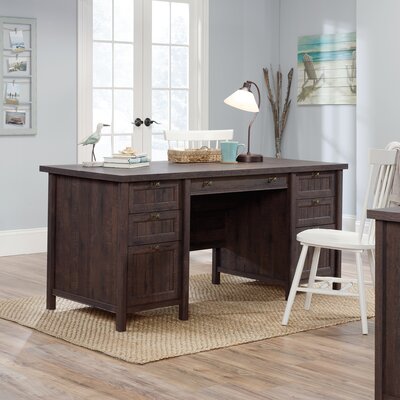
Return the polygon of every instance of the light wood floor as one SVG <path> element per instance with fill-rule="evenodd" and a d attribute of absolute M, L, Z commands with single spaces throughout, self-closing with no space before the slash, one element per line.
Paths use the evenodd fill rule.
<path fill-rule="evenodd" d="M 369 320 L 370 335 L 366 336 L 361 335 L 359 322 L 271 339 L 248 344 L 160 361 L 141 366 L 129 364 L 95 352 L 81 348 L 14 323 L 0 319 L 0 400 L 73 399 L 98 400 L 174 399 L 195 400 L 207 399 L 252 400 L 260 399 L 283 400 L 293 399 L 306 400 L 329 399 L 352 400 L 373 399 L 374 322 Z M 44 294 L 46 254 L 0 257 L 0 299 Z M 210 272 L 210 252 L 197 252 L 192 254 L 191 273 Z M 344 275 L 349 273 L 349 266 L 345 258 Z"/>

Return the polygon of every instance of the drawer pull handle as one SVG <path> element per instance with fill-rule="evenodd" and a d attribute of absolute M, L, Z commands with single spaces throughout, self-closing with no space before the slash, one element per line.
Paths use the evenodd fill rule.
<path fill-rule="evenodd" d="M 151 185 L 156 188 L 160 188 L 161 187 L 161 183 L 159 182 L 152 182 Z"/>
<path fill-rule="evenodd" d="M 319 205 L 320 204 L 320 200 L 319 199 L 315 199 L 313 200 L 312 201 L 312 205 Z"/>
<path fill-rule="evenodd" d="M 320 173 L 318 172 L 313 172 L 312 175 L 312 177 L 319 177 Z"/>
<path fill-rule="evenodd" d="M 267 183 L 275 183 L 277 181 L 277 177 L 270 177 L 267 179 Z"/>
<path fill-rule="evenodd" d="M 154 251 L 158 251 L 160 248 L 160 246 L 158 245 L 153 245 L 152 248 Z"/>
<path fill-rule="evenodd" d="M 202 186 L 205 187 L 211 187 L 213 183 L 212 181 L 203 181 L 203 182 Z"/>
<path fill-rule="evenodd" d="M 151 213 L 150 215 L 150 219 L 153 220 L 159 220 L 160 218 L 160 213 Z"/>

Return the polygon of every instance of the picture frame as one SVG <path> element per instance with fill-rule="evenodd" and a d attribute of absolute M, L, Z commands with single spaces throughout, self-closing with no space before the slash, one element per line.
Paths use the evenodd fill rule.
<path fill-rule="evenodd" d="M 8 57 L 8 73 L 17 72 L 27 72 L 28 70 L 28 60 L 25 58 L 16 58 L 15 61 L 10 57 L 9 59 Z"/>
<path fill-rule="evenodd" d="M 6 116 L 5 123 L 8 125 L 22 125 L 22 126 L 26 124 L 26 115 L 25 111 L 6 111 Z"/>
<path fill-rule="evenodd" d="M 297 105 L 304 105 L 341 104 L 352 105 L 356 104 L 357 79 L 356 58 L 356 32 L 347 32 L 343 33 L 311 35 L 298 37 L 297 63 L 298 69 L 298 78 Z"/>
<path fill-rule="evenodd" d="M 36 87 L 36 19 L 32 18 L 4 17 L 0 16 L 0 91 L 1 95 L 0 108 L 0 135 L 14 136 L 19 135 L 35 135 L 37 132 Z"/>

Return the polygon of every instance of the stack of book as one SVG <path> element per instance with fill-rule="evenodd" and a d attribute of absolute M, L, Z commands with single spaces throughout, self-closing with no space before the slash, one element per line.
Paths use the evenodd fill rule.
<path fill-rule="evenodd" d="M 133 168 L 149 166 L 150 161 L 146 153 L 142 153 L 140 154 L 133 155 L 119 154 L 115 154 L 110 157 L 104 157 L 104 161 L 103 166 L 113 168 Z"/>

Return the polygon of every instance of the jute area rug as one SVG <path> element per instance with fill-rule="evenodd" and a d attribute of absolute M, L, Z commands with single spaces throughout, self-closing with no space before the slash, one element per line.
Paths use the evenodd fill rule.
<path fill-rule="evenodd" d="M 225 347 L 303 331 L 345 323 L 359 319 L 358 299 L 329 296 L 313 296 L 311 311 L 303 310 L 305 294 L 297 294 L 288 327 L 281 326 L 281 321 L 286 303 L 283 290 L 246 279 L 228 275 L 221 275 L 221 285 L 212 285 L 210 275 L 194 275 L 190 279 L 190 294 L 189 321 L 179 321 L 177 306 L 142 312 L 132 315 L 129 320 L 126 332 L 115 332 L 115 315 L 57 297 L 57 311 L 46 311 L 44 297 L 34 297 L 0 301 L 0 317 L 37 330 L 83 347 L 101 352 L 113 357 L 134 363 L 141 364 L 172 357 Z M 374 302 L 373 289 L 368 289 L 368 317 L 374 316 Z"/>

